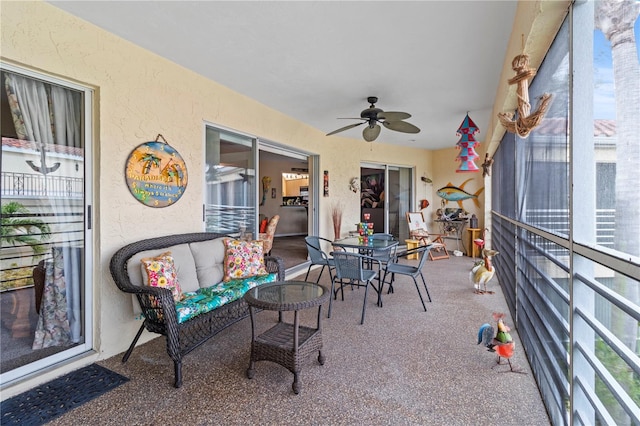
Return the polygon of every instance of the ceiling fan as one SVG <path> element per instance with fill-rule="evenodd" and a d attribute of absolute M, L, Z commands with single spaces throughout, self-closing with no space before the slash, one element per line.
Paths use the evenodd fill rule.
<path fill-rule="evenodd" d="M 420 133 L 419 128 L 403 120 L 411 117 L 411 114 L 404 112 L 394 112 L 388 111 L 386 112 L 374 106 L 378 101 L 377 97 L 371 96 L 366 99 L 370 104 L 369 108 L 362 111 L 359 118 L 340 118 L 343 119 L 354 119 L 363 120 L 362 122 L 349 125 L 338 129 L 327 134 L 327 136 L 335 134 L 358 126 L 363 124 L 367 124 L 363 131 L 363 137 L 368 143 L 373 141 L 379 136 L 381 129 L 379 122 L 388 129 L 405 133 Z"/>

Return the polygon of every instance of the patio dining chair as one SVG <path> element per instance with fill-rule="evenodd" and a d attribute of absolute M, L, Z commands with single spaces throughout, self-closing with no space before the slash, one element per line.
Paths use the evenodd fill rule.
<path fill-rule="evenodd" d="M 378 294 L 377 301 L 378 306 L 382 305 L 381 297 L 382 283 L 379 279 L 379 274 L 381 271 L 381 264 L 379 260 L 357 253 L 338 251 L 331 252 L 335 265 L 335 274 L 332 283 L 331 290 L 333 294 L 333 299 L 330 298 L 329 309 L 329 318 L 332 310 L 332 300 L 337 298 L 338 291 L 341 291 L 342 300 L 344 300 L 344 289 L 345 285 L 351 285 L 351 287 L 365 287 L 364 298 L 361 319 L 361 324 L 364 323 L 366 312 L 368 289 L 371 285 Z M 378 270 L 365 268 L 364 265 L 369 263 L 378 266 Z M 336 288 L 335 282 L 340 281 L 340 287 Z M 378 288 L 374 283 L 378 277 Z"/>
<path fill-rule="evenodd" d="M 385 268 L 385 272 L 380 287 L 381 292 L 383 286 L 386 282 L 387 277 L 390 273 L 390 279 L 388 293 L 393 293 L 393 285 L 396 274 L 408 276 L 412 278 L 419 295 L 423 307 L 425 311 L 427 310 L 418 284 L 417 277 L 419 276 L 421 279 L 427 294 L 429 302 L 432 302 L 422 270 L 429 252 L 432 248 L 432 244 L 426 246 L 421 246 L 411 249 L 405 251 L 396 255 L 393 261 L 388 263 Z M 418 254 L 419 258 L 417 265 L 404 263 L 399 263 L 399 259 L 413 254 Z M 382 307 L 382 300 L 380 297 L 380 304 Z"/>
<path fill-rule="evenodd" d="M 375 259 L 380 260 L 382 267 L 386 266 L 388 262 L 392 261 L 396 253 L 397 245 L 396 246 L 390 247 L 383 249 L 375 249 L 371 251 L 368 255 Z M 394 239 L 393 234 L 383 233 L 375 233 L 368 237 L 374 239 L 390 241 Z"/>
<path fill-rule="evenodd" d="M 306 236 L 305 240 L 309 256 L 310 262 L 304 281 L 306 281 L 313 266 L 317 265 L 321 265 L 322 267 L 316 281 L 316 285 L 319 282 L 323 272 L 328 267 L 331 282 L 333 283 L 333 278 L 332 269 L 335 269 L 334 259 L 329 257 L 329 255 L 321 248 L 322 242 L 331 243 L 331 240 L 316 236 Z"/>

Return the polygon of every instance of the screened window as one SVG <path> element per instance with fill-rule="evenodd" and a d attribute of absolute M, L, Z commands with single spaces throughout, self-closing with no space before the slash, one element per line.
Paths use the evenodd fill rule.
<path fill-rule="evenodd" d="M 502 254 L 495 259 L 499 277 L 553 424 L 640 424 L 640 362 L 638 346 L 640 315 L 640 198 L 635 194 L 640 173 L 640 141 L 637 127 L 640 122 L 640 72 L 638 43 L 640 4 L 634 1 L 575 2 L 528 91 L 533 105 L 542 92 L 553 93 L 553 103 L 542 123 L 524 140 L 507 132 L 495 154 L 492 178 L 492 244 Z"/>

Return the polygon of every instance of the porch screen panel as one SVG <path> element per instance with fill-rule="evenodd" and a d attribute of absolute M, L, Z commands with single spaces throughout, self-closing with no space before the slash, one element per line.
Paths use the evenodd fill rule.
<path fill-rule="evenodd" d="M 492 198 L 492 209 L 497 212 L 509 218 L 516 219 L 516 204 L 515 200 L 516 196 L 515 178 L 516 152 L 515 153 L 516 142 L 511 134 L 505 133 L 498 148 L 493 156 L 494 164 L 499 164 L 500 166 L 491 168 Z"/>
<path fill-rule="evenodd" d="M 571 3 L 572 41 L 570 50 L 568 18 L 562 25 L 529 90 L 532 108 L 536 108 L 538 96 L 543 92 L 553 93 L 552 105 L 542 123 L 525 140 L 508 135 L 494 155 L 492 187 L 493 199 L 493 243 L 502 252 L 495 260 L 499 280 L 511 280 L 509 267 L 516 266 L 516 327 L 553 424 L 640 424 L 640 360 L 638 348 L 638 326 L 640 318 L 640 243 L 637 185 L 639 169 L 637 165 L 640 68 L 638 45 L 640 5 L 633 1 L 597 1 Z M 501 172 L 511 167 L 511 162 L 515 162 L 516 215 L 511 219 L 507 187 L 512 182 Z M 507 228 L 505 221 L 516 228 L 515 262 L 503 253 L 514 249 L 506 241 Z M 602 46 L 604 38 L 611 39 L 610 57 Z M 515 157 L 508 156 L 509 137 L 514 141 Z M 629 118 L 633 130 L 630 140 L 626 131 Z M 511 303 L 509 291 L 505 289 L 507 300 Z"/>
<path fill-rule="evenodd" d="M 516 278 L 515 274 L 516 268 L 516 226 L 501 216 L 512 219 L 516 219 L 515 168 L 515 142 L 512 136 L 506 133 L 494 155 L 494 164 L 500 164 L 500 167 L 494 167 L 491 172 L 492 180 L 492 209 L 501 215 L 492 215 L 492 226 L 490 231 L 491 247 L 499 251 L 500 255 L 493 258 L 493 262 L 496 268 L 496 275 L 504 294 L 513 317 L 516 318 Z"/>
<path fill-rule="evenodd" d="M 492 245 L 502 253 L 494 259 L 499 279 L 547 409 L 554 424 L 567 424 L 569 419 L 567 408 L 569 397 L 569 283 L 569 253 L 567 249 L 570 227 L 569 194 L 569 146 L 567 132 L 568 114 L 569 38 L 568 21 L 565 21 L 530 86 L 529 93 L 532 112 L 536 109 L 541 95 L 550 91 L 554 99 L 542 123 L 525 138 L 506 132 L 495 155 L 492 171 Z M 566 240 L 563 245 L 543 236 L 548 234 Z M 540 233 L 527 230 L 540 229 Z"/>
<path fill-rule="evenodd" d="M 534 129 L 526 139 L 511 134 L 516 143 L 517 191 L 518 195 L 517 212 L 520 221 L 567 238 L 569 234 L 569 160 L 568 126 L 569 50 L 568 25 L 566 21 L 552 45 L 529 88 L 529 95 L 533 112 L 538 105 L 539 99 L 544 93 L 553 93 L 551 104 L 540 126 Z"/>
<path fill-rule="evenodd" d="M 491 247 L 496 250 L 501 254 L 493 258 L 493 264 L 496 269 L 496 277 L 500 285 L 507 302 L 510 311 L 513 318 L 516 318 L 516 261 L 516 226 L 512 223 L 498 215 L 494 215 L 492 219 Z"/>

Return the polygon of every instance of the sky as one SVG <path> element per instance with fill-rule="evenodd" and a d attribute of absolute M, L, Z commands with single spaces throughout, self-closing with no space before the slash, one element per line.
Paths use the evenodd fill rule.
<path fill-rule="evenodd" d="M 615 120 L 616 116 L 615 111 L 614 83 L 613 76 L 612 59 L 610 43 L 599 30 L 594 30 L 594 119 L 610 119 Z M 640 44 L 639 40 L 640 28 L 640 16 L 636 21 L 634 27 L 636 42 L 637 55 L 636 60 L 640 61 Z"/>

